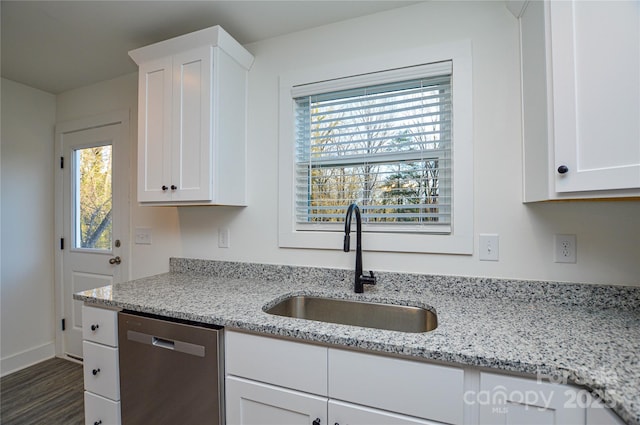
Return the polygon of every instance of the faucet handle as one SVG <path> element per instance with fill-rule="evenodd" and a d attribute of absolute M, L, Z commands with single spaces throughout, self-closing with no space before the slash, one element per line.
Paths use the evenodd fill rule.
<path fill-rule="evenodd" d="M 376 278 L 374 275 L 373 271 L 369 271 L 369 276 L 365 276 L 365 275 L 360 276 L 360 282 L 364 284 L 376 285 Z"/>

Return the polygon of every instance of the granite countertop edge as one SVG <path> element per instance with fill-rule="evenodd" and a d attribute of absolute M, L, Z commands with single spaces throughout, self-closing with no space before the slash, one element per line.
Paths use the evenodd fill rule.
<path fill-rule="evenodd" d="M 378 285 L 366 288 L 365 294 L 354 294 L 351 289 L 352 271 L 183 259 L 171 258 L 171 272 L 74 294 L 74 299 L 96 305 L 218 325 L 225 327 L 319 343 L 424 359 L 434 361 L 554 378 L 554 382 L 574 383 L 585 386 L 598 399 L 611 408 L 628 424 L 640 425 L 640 307 L 640 288 L 605 285 L 556 284 L 547 282 L 516 282 L 510 285 L 500 280 L 396 274 L 380 275 Z M 436 330 L 423 334 L 409 334 L 276 316 L 265 313 L 265 308 L 290 295 L 313 295 L 423 306 L 437 311 L 439 324 Z M 546 332 L 529 319 L 540 314 L 541 309 L 545 309 Z M 576 327 L 568 330 L 578 341 L 572 345 L 563 332 L 562 326 Z M 496 322 L 494 331 L 487 331 L 485 325 Z M 620 350 L 619 359 L 609 357 Z M 512 326 L 514 321 L 521 323 L 519 327 Z"/>

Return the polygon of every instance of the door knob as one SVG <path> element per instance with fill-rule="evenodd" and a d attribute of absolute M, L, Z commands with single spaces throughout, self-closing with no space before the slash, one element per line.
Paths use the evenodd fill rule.
<path fill-rule="evenodd" d="M 109 263 L 113 265 L 114 264 L 120 264 L 121 262 L 121 258 L 118 256 L 117 256 L 110 259 L 109 258 Z"/>

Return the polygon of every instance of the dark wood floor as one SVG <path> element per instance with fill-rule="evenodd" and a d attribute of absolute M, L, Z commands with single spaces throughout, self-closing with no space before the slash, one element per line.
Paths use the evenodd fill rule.
<path fill-rule="evenodd" d="M 79 425 L 84 423 L 83 389 L 83 380 L 82 365 L 58 358 L 54 358 L 0 378 L 0 424 L 5 425 L 49 424 L 62 425 Z"/>

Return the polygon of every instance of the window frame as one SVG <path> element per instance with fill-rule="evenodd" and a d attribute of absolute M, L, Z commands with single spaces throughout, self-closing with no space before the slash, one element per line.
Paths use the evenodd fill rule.
<path fill-rule="evenodd" d="M 384 55 L 291 71 L 280 75 L 279 95 L 278 240 L 280 248 L 342 249 L 343 232 L 338 228 L 321 223 L 304 225 L 304 230 L 297 228 L 295 212 L 295 102 L 292 90 L 301 86 L 326 82 L 327 86 L 335 89 L 336 85 L 332 80 L 355 76 L 366 83 L 367 75 L 385 71 L 447 61 L 451 61 L 453 69 L 452 82 L 452 115 L 453 119 L 452 136 L 452 208 L 451 233 L 442 234 L 402 231 L 367 231 L 363 233 L 363 248 L 368 251 L 467 254 L 473 253 L 473 204 L 472 81 L 471 43 L 467 41 L 396 51 Z"/>

